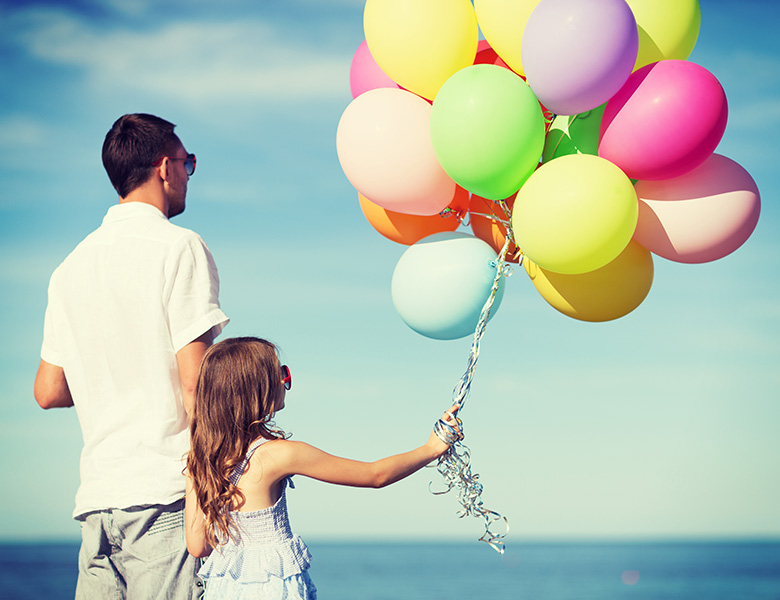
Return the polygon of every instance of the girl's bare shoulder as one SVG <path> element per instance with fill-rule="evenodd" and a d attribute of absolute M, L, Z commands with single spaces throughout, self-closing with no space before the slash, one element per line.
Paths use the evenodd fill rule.
<path fill-rule="evenodd" d="M 258 450 L 258 453 L 262 452 L 262 455 L 271 457 L 271 456 L 280 458 L 294 454 L 312 448 L 312 446 L 302 441 L 279 438 L 264 443 Z"/>
<path fill-rule="evenodd" d="M 295 455 L 309 445 L 302 442 L 279 438 L 270 440 L 262 444 L 252 456 L 251 461 L 259 461 L 264 463 L 268 467 L 275 465 L 281 466 L 294 459 Z"/>
<path fill-rule="evenodd" d="M 282 439 L 276 439 L 263 444 L 258 450 L 256 454 L 260 454 L 259 458 L 267 468 L 274 469 L 276 473 L 286 475 L 295 474 L 302 463 L 310 461 L 312 457 L 324 453 L 315 447 L 305 442 L 296 440 Z"/>

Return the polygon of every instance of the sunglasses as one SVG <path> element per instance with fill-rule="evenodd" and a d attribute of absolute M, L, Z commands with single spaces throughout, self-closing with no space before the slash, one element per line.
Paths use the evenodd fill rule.
<path fill-rule="evenodd" d="M 287 365 L 281 365 L 281 369 L 283 377 L 282 382 L 286 390 L 291 390 L 292 380 L 290 370 Z"/>
<path fill-rule="evenodd" d="M 184 161 L 185 170 L 188 176 L 192 176 L 194 174 L 196 166 L 196 156 L 193 154 L 189 154 L 184 158 L 165 156 L 160 158 L 159 160 L 152 164 L 153 167 L 157 167 L 161 165 L 164 158 L 168 158 L 170 160 L 179 160 Z"/>

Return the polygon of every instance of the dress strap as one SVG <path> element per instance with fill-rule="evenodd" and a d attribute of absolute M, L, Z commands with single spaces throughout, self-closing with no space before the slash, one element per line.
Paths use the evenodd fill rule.
<path fill-rule="evenodd" d="M 253 454 L 261 445 L 270 440 L 260 437 L 253 442 L 248 449 L 244 459 L 234 469 L 229 478 L 231 482 L 235 487 L 246 469 Z"/>

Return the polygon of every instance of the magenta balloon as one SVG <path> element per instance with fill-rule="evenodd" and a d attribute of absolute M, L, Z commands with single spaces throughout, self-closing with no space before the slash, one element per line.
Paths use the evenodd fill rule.
<path fill-rule="evenodd" d="M 368 48 L 365 39 L 358 47 L 352 59 L 350 70 L 350 86 L 353 99 L 363 93 L 372 89 L 383 88 L 400 88 L 378 65 L 373 58 Z"/>
<path fill-rule="evenodd" d="M 644 67 L 633 73 L 620 91 L 607 103 L 601 123 L 599 149 L 599 155 L 616 164 L 632 179 L 657 180 L 677 177 L 702 164 L 713 152 L 722 138 L 727 123 L 728 111 L 726 95 L 720 83 L 708 70 L 694 63 L 681 60 L 664 60 Z"/>
<path fill-rule="evenodd" d="M 572 115 L 590 110 L 604 103 L 618 91 L 632 72 L 638 53 L 638 31 L 633 12 L 624 0 L 541 0 L 529 17 L 522 39 L 522 64 L 529 85 L 544 106 L 555 114 Z"/>
<path fill-rule="evenodd" d="M 634 239 L 647 249 L 664 258 L 681 263 L 701 263 L 717 260 L 733 252 L 747 240 L 757 226 L 760 210 L 760 195 L 756 183 L 745 169 L 730 159 L 718 154 L 712 154 L 702 165 L 679 177 L 660 181 L 638 181 L 635 186 L 639 200 L 639 217 Z"/>

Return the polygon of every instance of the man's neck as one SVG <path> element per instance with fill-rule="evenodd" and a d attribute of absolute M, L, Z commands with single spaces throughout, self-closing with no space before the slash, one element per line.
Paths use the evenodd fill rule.
<path fill-rule="evenodd" d="M 151 182 L 147 183 L 129 193 L 126 197 L 120 198 L 119 203 L 122 204 L 133 202 L 137 202 L 151 205 L 158 209 L 167 219 L 168 213 L 168 208 L 167 203 L 160 187 Z"/>

